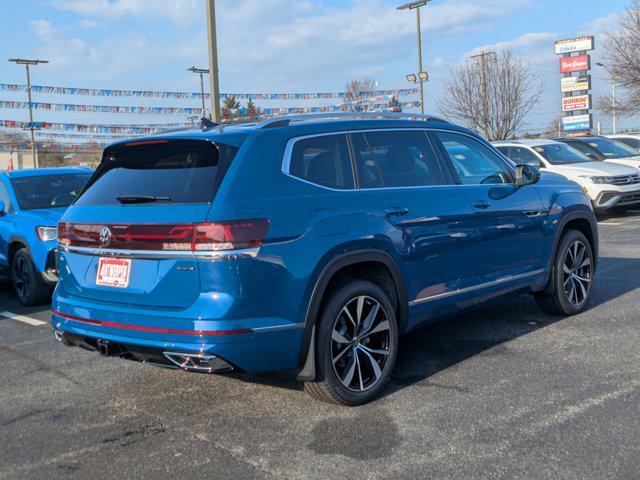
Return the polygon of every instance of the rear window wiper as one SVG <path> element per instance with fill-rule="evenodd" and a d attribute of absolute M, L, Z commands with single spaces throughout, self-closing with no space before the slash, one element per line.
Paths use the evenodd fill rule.
<path fill-rule="evenodd" d="M 124 195 L 120 194 L 115 197 L 120 203 L 127 204 L 147 203 L 151 203 L 161 201 L 171 201 L 171 198 L 166 196 L 135 195 Z"/>

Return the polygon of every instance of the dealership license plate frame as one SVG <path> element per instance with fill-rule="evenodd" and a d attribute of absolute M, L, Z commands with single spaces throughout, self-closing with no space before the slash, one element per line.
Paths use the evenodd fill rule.
<path fill-rule="evenodd" d="M 131 273 L 132 261 L 131 259 L 112 257 L 99 257 L 96 279 L 96 285 L 117 288 L 125 289 L 129 287 Z M 110 267 L 122 267 L 120 272 L 119 269 L 108 268 Z"/>

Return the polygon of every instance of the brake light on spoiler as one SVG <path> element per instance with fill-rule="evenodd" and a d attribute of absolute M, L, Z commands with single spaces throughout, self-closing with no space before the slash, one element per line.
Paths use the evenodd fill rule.
<path fill-rule="evenodd" d="M 192 251 L 196 252 L 207 251 L 224 251 L 257 248 L 262 245 L 269 227 L 269 221 L 265 219 L 187 224 L 95 224 L 60 222 L 58 226 L 58 243 L 64 247 L 81 247 L 129 250 Z"/>

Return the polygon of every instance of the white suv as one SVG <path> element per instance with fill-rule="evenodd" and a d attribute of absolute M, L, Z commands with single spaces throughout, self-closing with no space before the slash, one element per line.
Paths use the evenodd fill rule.
<path fill-rule="evenodd" d="M 535 140 L 520 140 L 497 142 L 492 143 L 499 151 L 512 161 L 518 164 L 529 164 L 551 172 L 558 173 L 578 183 L 589 196 L 595 209 L 604 210 L 614 207 L 626 206 L 640 204 L 640 174 L 637 168 L 616 163 L 592 161 L 585 155 L 567 144 L 551 140 L 539 139 Z"/>

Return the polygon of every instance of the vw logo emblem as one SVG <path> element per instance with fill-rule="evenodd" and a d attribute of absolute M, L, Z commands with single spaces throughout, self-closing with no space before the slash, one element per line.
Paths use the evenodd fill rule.
<path fill-rule="evenodd" d="M 109 228 L 105 226 L 100 230 L 99 235 L 99 241 L 101 246 L 104 247 L 108 246 L 111 240 L 112 234 Z"/>

